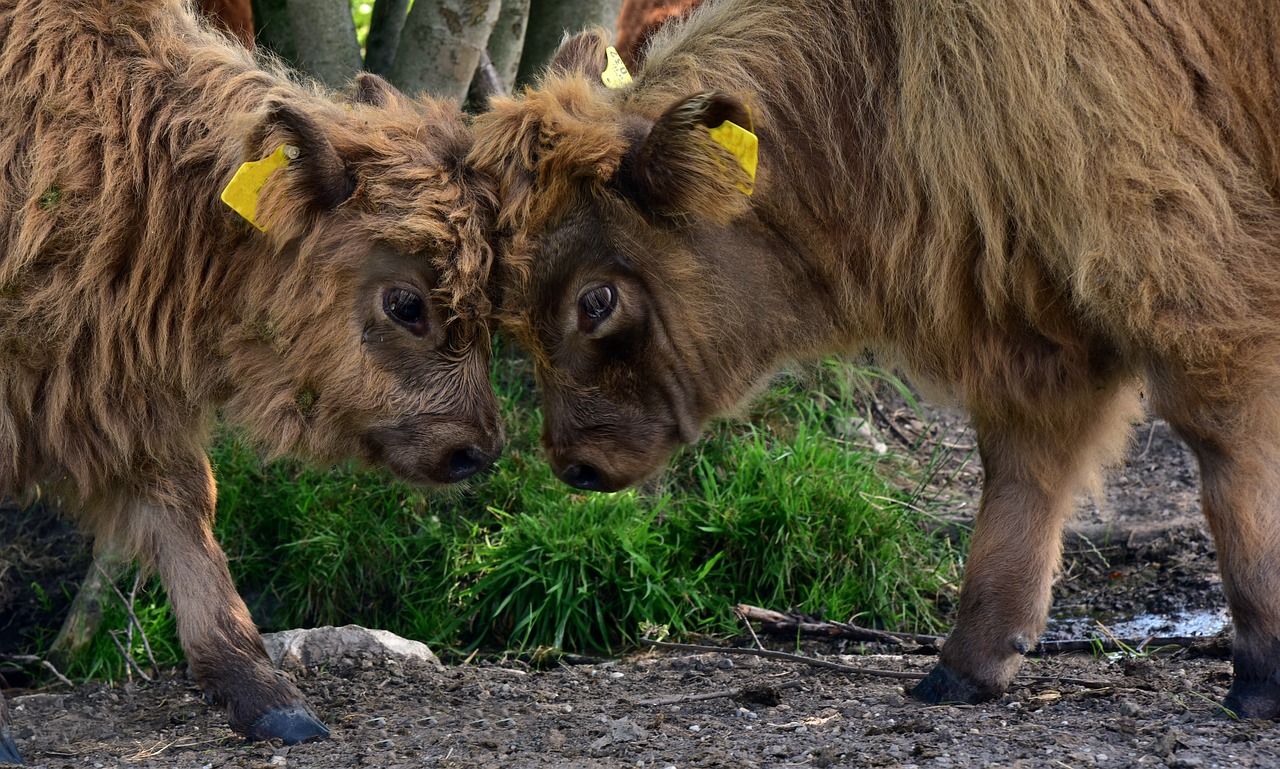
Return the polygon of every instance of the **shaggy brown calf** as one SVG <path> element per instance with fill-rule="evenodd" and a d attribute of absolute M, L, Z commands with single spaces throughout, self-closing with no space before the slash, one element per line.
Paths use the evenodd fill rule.
<path fill-rule="evenodd" d="M 473 162 L 501 181 L 505 321 L 532 352 L 545 397 L 545 448 L 558 475 L 577 488 L 614 491 L 655 473 L 678 443 L 694 440 L 710 418 L 733 411 L 787 361 L 873 347 L 901 361 L 934 390 L 951 394 L 973 416 L 986 475 L 956 623 L 936 668 L 913 693 L 927 702 L 984 700 L 1003 692 L 1044 627 L 1063 524 L 1075 497 L 1124 446 L 1144 387 L 1155 412 L 1171 422 L 1199 456 L 1204 502 L 1236 628 L 1235 677 L 1226 704 L 1242 716 L 1280 717 L 1280 81 L 1280 5 L 1262 0 L 1040 0 L 832 2 L 713 0 L 657 36 L 637 80 L 614 91 L 602 88 L 603 38 L 582 36 L 564 46 L 540 86 L 517 100 L 499 101 L 478 125 Z M 753 196 L 747 167 L 712 137 L 730 123 L 756 128 L 761 158 Z"/>
<path fill-rule="evenodd" d="M 258 67 L 249 53 L 200 24 L 180 0 L 21 0 L 0 6 L 0 371 L 0 490 L 21 495 L 42 487 L 80 515 L 99 543 L 157 571 L 168 592 L 191 669 L 210 697 L 227 707 L 232 727 L 253 738 L 303 739 L 326 734 L 295 687 L 274 672 L 211 532 L 216 487 L 203 447 L 216 412 L 246 429 L 273 454 L 294 453 L 327 463 L 347 457 L 385 466 L 413 482 L 456 482 L 488 466 L 500 451 L 499 415 L 488 382 L 487 278 L 491 257 L 483 231 L 495 205 L 489 184 L 464 167 L 469 136 L 456 107 L 405 99 L 376 77 L 359 79 L 352 104 Z M 258 159 L 265 186 L 238 181 L 241 208 L 264 229 L 259 232 L 219 199 L 242 164 Z M 17 759 L 4 719 L 0 758 Z"/>
<path fill-rule="evenodd" d="M 701 0 L 623 0 L 617 25 L 617 50 L 624 63 L 632 69 L 637 68 L 641 61 L 643 51 L 652 36 L 667 22 L 685 15 L 693 9 Z"/>

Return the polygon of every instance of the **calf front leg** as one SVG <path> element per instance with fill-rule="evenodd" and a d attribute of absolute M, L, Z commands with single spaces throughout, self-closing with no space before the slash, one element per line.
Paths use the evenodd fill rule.
<path fill-rule="evenodd" d="M 329 732 L 308 708 L 301 693 L 273 668 L 246 606 L 233 586 L 225 555 L 213 537 L 211 528 L 215 509 L 215 489 L 207 459 L 202 456 L 184 473 L 169 472 L 138 498 L 125 501 L 115 534 L 118 542 L 123 535 L 125 546 L 146 565 L 154 568 L 167 591 L 183 649 L 195 678 L 215 703 L 225 706 L 232 729 L 254 740 L 278 738 L 289 744 L 326 737 Z"/>
<path fill-rule="evenodd" d="M 1043 404 L 1043 410 L 1034 414 L 974 415 L 985 476 L 981 500 L 965 568 L 955 628 L 944 643 L 938 664 L 910 694 L 927 703 L 952 702 L 975 703 L 1000 696 L 1012 681 L 1024 655 L 1034 647 L 1043 631 L 1051 599 L 1051 584 L 1060 560 L 1063 523 L 1073 509 L 1076 495 L 1098 472 L 1103 463 L 1118 458 L 1139 408 L 1135 392 L 1115 385 L 1083 388 L 1087 393 L 1076 399 Z"/>

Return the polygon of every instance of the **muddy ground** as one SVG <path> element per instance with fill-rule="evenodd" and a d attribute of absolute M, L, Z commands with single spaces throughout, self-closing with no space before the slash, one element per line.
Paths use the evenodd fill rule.
<path fill-rule="evenodd" d="M 970 707 L 925 707 L 903 696 L 905 681 L 825 670 L 804 664 L 728 653 L 648 652 L 618 661 L 534 668 L 521 661 L 476 662 L 439 669 L 363 658 L 292 673 L 332 732 L 330 741 L 293 747 L 245 743 L 230 732 L 181 671 L 170 671 L 159 683 L 8 691 L 18 743 L 31 765 L 53 767 L 409 767 L 856 767 L 1280 767 L 1280 726 L 1267 722 L 1234 722 L 1217 707 L 1231 679 L 1222 636 L 1194 647 L 1133 655 L 1057 655 L 1027 660 L 1023 680 L 1001 701 Z M 1110 484 L 1103 504 L 1083 503 L 1073 526 L 1054 612 L 1053 637 L 1075 637 L 1097 629 L 1096 617 L 1117 630 L 1127 615 L 1150 615 L 1142 634 L 1183 635 L 1186 627 L 1160 618 L 1191 615 L 1211 634 L 1223 617 L 1220 583 L 1197 507 L 1196 466 L 1163 423 L 1141 426 L 1132 453 Z M 970 456 L 971 438 L 952 417 L 927 425 L 900 408 L 879 411 L 886 442 L 912 442 L 923 431 L 953 448 L 941 480 L 941 504 L 960 520 L 971 511 L 980 470 Z M 803 652 L 830 661 L 884 671 L 924 672 L 934 663 L 932 653 L 886 654 L 882 650 L 809 644 Z"/>

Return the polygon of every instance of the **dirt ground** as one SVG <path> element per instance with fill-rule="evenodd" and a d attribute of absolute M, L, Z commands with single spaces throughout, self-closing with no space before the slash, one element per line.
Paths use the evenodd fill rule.
<path fill-rule="evenodd" d="M 296 747 L 247 743 L 233 735 L 180 670 L 153 684 L 8 691 L 17 740 L 30 765 L 46 767 L 155 767 L 201 769 L 220 767 L 624 767 L 1114 767 L 1280 767 L 1280 727 L 1270 722 L 1233 722 L 1217 706 L 1231 680 L 1222 636 L 1197 647 L 1124 655 L 1053 655 L 1026 661 L 1023 680 L 1002 700 L 978 706 L 926 707 L 904 696 L 904 680 L 842 673 L 797 663 L 729 653 L 647 652 L 626 659 L 582 665 L 558 663 L 537 670 L 518 660 L 451 665 L 443 670 L 364 658 L 292 673 L 333 734 L 329 741 Z M 1187 635 L 1182 618 L 1208 619 L 1199 627 L 1212 634 L 1225 617 L 1212 546 L 1199 519 L 1194 463 L 1163 423 L 1141 426 L 1128 461 L 1114 476 L 1102 504 L 1082 503 L 1069 540 L 1049 637 L 1068 638 L 1096 630 L 1099 616 L 1115 633 L 1123 617 L 1147 615 L 1142 634 Z M 879 411 L 886 442 L 912 441 L 923 432 L 953 448 L 940 482 L 945 507 L 961 520 L 971 509 L 980 472 L 970 454 L 972 438 L 952 416 L 927 425 L 899 408 Z M 932 653 L 892 654 L 812 643 L 801 651 L 829 661 L 884 671 L 925 672 L 935 662 Z"/>

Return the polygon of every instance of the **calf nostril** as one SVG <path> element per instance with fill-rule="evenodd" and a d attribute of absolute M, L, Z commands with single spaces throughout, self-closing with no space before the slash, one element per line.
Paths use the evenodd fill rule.
<path fill-rule="evenodd" d="M 574 464 L 566 468 L 561 474 L 561 479 L 569 485 L 582 490 L 599 491 L 605 491 L 604 480 L 600 473 L 592 466 L 584 464 Z"/>
<path fill-rule="evenodd" d="M 453 482 L 461 481 L 491 466 L 496 459 L 496 455 L 489 454 L 474 446 L 469 446 L 453 452 L 449 457 L 449 480 Z"/>

